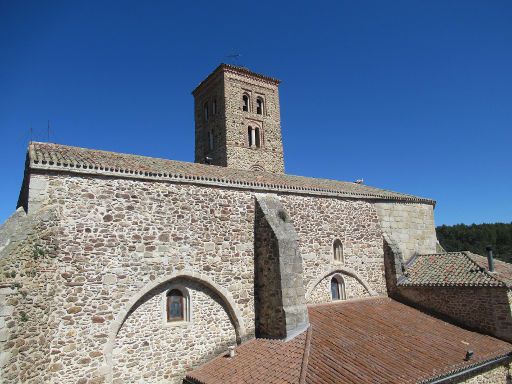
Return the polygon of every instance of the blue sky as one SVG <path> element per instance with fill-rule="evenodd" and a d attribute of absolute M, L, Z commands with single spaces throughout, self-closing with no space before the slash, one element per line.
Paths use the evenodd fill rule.
<path fill-rule="evenodd" d="M 512 1 L 295 1 L 291 2 L 137 1 L 0 1 L 0 200 L 0 223 L 14 211 L 23 174 L 24 160 L 31 125 L 34 139 L 45 141 L 47 120 L 51 121 L 50 142 L 188 161 L 193 161 L 194 130 L 192 89 L 221 62 L 231 62 L 226 56 L 236 51 L 242 55 L 238 64 L 281 79 L 281 114 L 287 173 L 352 181 L 363 177 L 368 185 L 437 199 L 436 224 L 512 222 Z"/>

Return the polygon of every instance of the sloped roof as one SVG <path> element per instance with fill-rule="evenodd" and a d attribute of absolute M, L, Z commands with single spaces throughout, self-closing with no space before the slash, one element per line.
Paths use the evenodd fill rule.
<path fill-rule="evenodd" d="M 305 354 L 308 331 L 306 331 L 288 342 L 266 339 L 253 339 L 237 347 L 235 357 L 231 358 L 223 354 L 196 370 L 187 377 L 197 383 L 219 384 L 240 383 L 299 383 Z"/>
<path fill-rule="evenodd" d="M 374 298 L 308 306 L 311 329 L 288 342 L 259 339 L 238 346 L 235 358 L 219 356 L 187 375 L 187 380 L 193 383 L 211 384 L 218 383 L 306 383 L 311 384 L 334 383 L 360 384 L 371 383 L 416 383 L 427 382 L 512 354 L 512 344 L 484 335 L 466 330 L 440 320 L 386 297 Z M 465 357 L 468 350 L 474 351 L 473 359 L 466 361 Z"/>
<path fill-rule="evenodd" d="M 117 177 L 167 181 L 186 183 L 214 185 L 243 189 L 289 192 L 299 194 L 337 196 L 364 199 L 378 199 L 417 202 L 435 205 L 434 200 L 389 191 L 355 183 L 263 172 L 240 170 L 232 168 L 177 161 L 75 147 L 49 143 L 32 142 L 29 146 L 28 155 L 28 166 L 30 170 L 48 170 L 95 175 L 99 174 Z"/>
<path fill-rule="evenodd" d="M 496 278 L 504 282 L 509 286 L 512 286 L 512 264 L 510 263 L 504 262 L 500 260 L 494 259 L 495 274 L 493 274 Z M 482 256 L 477 254 L 469 253 L 468 252 L 468 256 L 480 266 L 483 268 L 488 269 L 488 262 L 487 257 Z"/>
<path fill-rule="evenodd" d="M 485 268 L 486 264 L 479 264 L 474 259 L 482 257 L 468 252 L 449 252 L 443 253 L 419 255 L 414 256 L 406 264 L 404 275 L 398 282 L 398 286 L 477 286 L 500 287 L 506 286 L 505 282 L 499 279 L 498 275 L 489 273 Z"/>

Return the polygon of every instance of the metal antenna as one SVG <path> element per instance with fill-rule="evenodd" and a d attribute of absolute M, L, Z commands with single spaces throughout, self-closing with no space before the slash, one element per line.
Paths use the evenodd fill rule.
<path fill-rule="evenodd" d="M 48 120 L 47 131 L 47 141 L 50 142 L 50 120 Z"/>
<path fill-rule="evenodd" d="M 32 142 L 33 140 L 33 132 L 32 123 L 30 123 L 29 132 L 29 142 Z"/>
<path fill-rule="evenodd" d="M 234 51 L 234 52 L 226 56 L 226 58 L 230 59 L 232 61 L 231 65 L 232 64 L 239 66 L 238 60 L 242 55 L 239 53 Z"/>

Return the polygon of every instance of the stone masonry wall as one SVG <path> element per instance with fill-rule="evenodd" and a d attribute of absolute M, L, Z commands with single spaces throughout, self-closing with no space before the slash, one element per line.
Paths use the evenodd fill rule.
<path fill-rule="evenodd" d="M 512 321 L 510 300 L 511 292 L 505 288 L 482 287 L 398 287 L 397 298 L 445 316 L 464 326 L 490 334 L 508 341 L 512 341 Z"/>
<path fill-rule="evenodd" d="M 298 236 L 280 200 L 273 194 L 257 194 L 256 198 L 255 237 L 255 298 L 256 320 L 256 337 L 288 339 L 302 332 L 309 326 L 309 322 L 304 289 L 302 259 L 298 249 Z"/>
<path fill-rule="evenodd" d="M 321 280 L 319 284 L 315 287 L 313 289 L 308 299 L 308 303 L 321 303 L 332 302 L 331 291 L 331 280 L 335 275 L 340 276 L 343 280 L 345 287 L 346 300 L 364 297 L 369 297 L 370 293 L 365 288 L 358 280 L 350 276 L 345 275 L 341 274 L 333 274 Z"/>
<path fill-rule="evenodd" d="M 280 119 L 279 91 L 277 85 L 256 77 L 244 75 L 229 70 L 224 72 L 220 71 L 194 91 L 195 103 L 195 162 L 205 163 L 206 155 L 212 159 L 211 164 L 247 170 L 255 169 L 276 173 L 284 173 L 284 163 Z M 249 127 L 259 130 L 260 143 L 259 147 L 249 145 L 248 132 Z M 243 111 L 243 94 L 249 96 L 249 111 Z M 257 114 L 257 98 L 261 98 L 264 102 L 262 114 Z M 209 148 L 208 134 L 213 134 L 213 149 Z M 208 104 L 208 119 L 206 118 L 204 108 Z M 216 104 L 216 110 L 214 114 L 213 107 L 214 100 Z"/>
<path fill-rule="evenodd" d="M 378 213 L 379 219 L 382 229 L 399 247 L 405 262 L 416 253 L 422 254 L 435 253 L 436 249 L 437 239 L 435 231 L 433 206 L 428 204 L 410 203 L 382 202 L 376 202 L 375 207 Z"/>
<path fill-rule="evenodd" d="M 54 282 L 59 278 L 60 272 L 56 260 L 59 234 L 57 224 L 59 220 L 59 211 L 47 208 L 29 216 L 18 210 L 0 230 L 2 241 L 0 251 L 0 383 L 41 383 L 40 369 L 50 372 L 55 368 L 52 357 L 55 353 L 51 336 L 58 325 L 54 320 L 64 316 L 54 304 L 54 297 L 60 293 L 56 288 Z M 11 232 L 11 224 L 16 227 L 16 232 Z"/>
<path fill-rule="evenodd" d="M 262 81 L 231 73 L 225 73 L 226 128 L 227 156 L 227 166 L 242 169 L 251 169 L 256 164 L 267 172 L 284 173 L 283 149 L 280 122 L 280 108 L 278 87 Z M 248 137 L 248 126 L 260 128 L 261 144 L 260 148 L 249 148 Z M 249 111 L 242 111 L 242 97 L 245 92 L 250 95 L 250 106 Z M 262 114 L 256 114 L 256 98 L 261 96 L 264 100 L 264 110 Z"/>
<path fill-rule="evenodd" d="M 37 325 L 18 327 L 16 339 L 38 340 L 27 345 L 14 364 L 8 363 L 7 372 L 20 373 L 20 368 L 30 362 L 31 369 L 24 376 L 26 383 L 94 383 L 109 382 L 109 374 L 118 372 L 125 382 L 133 382 L 126 372 L 146 371 L 146 363 L 141 359 L 138 368 L 127 358 L 111 358 L 108 345 L 117 345 L 112 330 L 133 299 L 141 295 L 154 281 L 162 281 L 178 274 L 202 274 L 213 285 L 225 290 L 231 305 L 236 308 L 245 327 L 247 337 L 254 335 L 254 226 L 255 196 L 251 191 L 198 186 L 96 177 L 81 177 L 61 174 L 43 175 L 32 175 L 48 186 L 46 206 L 58 205 L 61 213 L 55 224 L 58 230 L 58 242 L 55 254 L 53 272 L 45 272 L 45 283 L 32 291 L 30 301 L 18 307 L 19 302 L 12 301 L 15 314 L 18 310 L 29 311 L 29 319 L 37 319 Z M 343 269 L 365 281 L 373 291 L 385 293 L 382 238 L 376 210 L 370 202 L 283 194 L 280 198 L 299 236 L 300 253 L 303 257 L 305 289 L 309 289 L 327 273 Z M 184 374 L 183 370 L 196 364 L 217 348 L 204 347 L 204 356 L 198 356 L 198 350 L 183 348 L 177 361 L 175 355 L 169 354 L 165 343 L 158 343 L 149 336 L 134 335 L 133 343 L 148 348 L 147 352 L 160 359 L 154 366 L 159 375 Z M 212 310 L 213 326 L 222 330 L 218 348 L 223 351 L 226 341 L 232 342 L 233 327 L 228 331 L 226 318 L 213 296 L 201 291 Z M 116 337 L 128 338 L 139 318 L 147 318 L 153 302 L 149 299 L 129 316 Z M 332 260 L 332 242 L 338 237 L 345 245 L 345 264 L 339 265 Z M 186 344 L 191 340 L 201 345 L 210 335 L 194 324 L 182 342 Z M 18 265 L 14 257 L 6 261 L 6 269 Z M 15 375 L 11 375 L 3 382 L 16 383 Z M 172 373 L 160 367 L 174 366 Z M 41 261 L 40 270 L 50 270 Z M 38 315 L 36 311 L 44 311 L 46 317 Z M 158 381 L 155 376 L 146 382 Z"/>
<path fill-rule="evenodd" d="M 372 204 L 368 202 L 338 199 L 328 199 L 288 195 L 283 198 L 283 203 L 299 236 L 300 250 L 303 260 L 306 292 L 321 280 L 330 281 L 330 278 L 322 278 L 327 275 L 331 275 L 338 271 L 346 281 L 346 289 L 347 297 L 353 298 L 368 294 L 357 280 L 350 277 L 348 273 L 359 276 L 364 281 L 378 294 L 386 294 L 382 240 L 382 234 L 376 210 Z M 334 261 L 333 244 L 337 238 L 343 243 L 344 263 Z M 330 287 L 322 283 L 327 290 L 328 297 L 330 297 Z M 311 299 L 314 303 L 319 301 Z"/>
<path fill-rule="evenodd" d="M 172 284 L 167 284 L 149 293 L 142 304 L 130 315 L 117 336 L 113 353 L 114 384 L 136 382 L 153 383 L 163 379 L 167 383 L 181 383 L 184 372 L 193 367 L 204 363 L 232 345 L 236 345 L 236 337 L 233 326 L 222 301 L 215 293 L 200 284 L 177 278 Z M 189 302 L 193 305 L 190 309 L 190 321 L 172 323 L 165 320 L 166 292 L 173 288 L 186 289 L 190 297 Z M 181 359 L 184 353 L 190 355 L 190 359 Z"/>

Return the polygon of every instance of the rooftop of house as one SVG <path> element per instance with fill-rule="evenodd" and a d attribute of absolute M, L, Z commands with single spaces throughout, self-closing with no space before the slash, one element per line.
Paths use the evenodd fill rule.
<path fill-rule="evenodd" d="M 272 173 L 265 172 L 241 170 L 232 168 L 163 159 L 62 145 L 50 143 L 33 142 L 29 145 L 27 161 L 27 167 L 29 171 L 52 171 L 94 175 L 106 175 L 112 177 L 128 178 L 223 186 L 232 188 L 295 193 L 309 195 L 321 195 L 373 200 L 388 200 L 406 202 L 416 202 L 435 205 L 435 200 L 390 191 L 356 183 Z"/>
<path fill-rule="evenodd" d="M 425 383 L 499 359 L 512 359 L 512 344 L 484 335 L 466 330 L 438 319 L 386 297 L 379 297 L 324 304 L 308 306 L 310 325 L 308 330 L 288 342 L 264 339 L 253 339 L 237 347 L 235 356 L 221 355 L 189 373 L 186 378 L 189 382 L 205 384 L 256 383 L 358 383 L 375 383 L 375 377 L 382 377 L 382 382 L 395 383 Z M 468 351 L 473 351 L 473 356 L 468 360 L 466 356 Z"/>
<path fill-rule="evenodd" d="M 406 264 L 404 274 L 398 281 L 399 286 L 475 286 L 499 287 L 512 286 L 512 265 L 495 259 L 495 273 L 489 273 L 487 258 L 479 255 L 473 254 L 469 252 L 449 252 L 444 253 L 417 255 L 413 256 Z"/>

